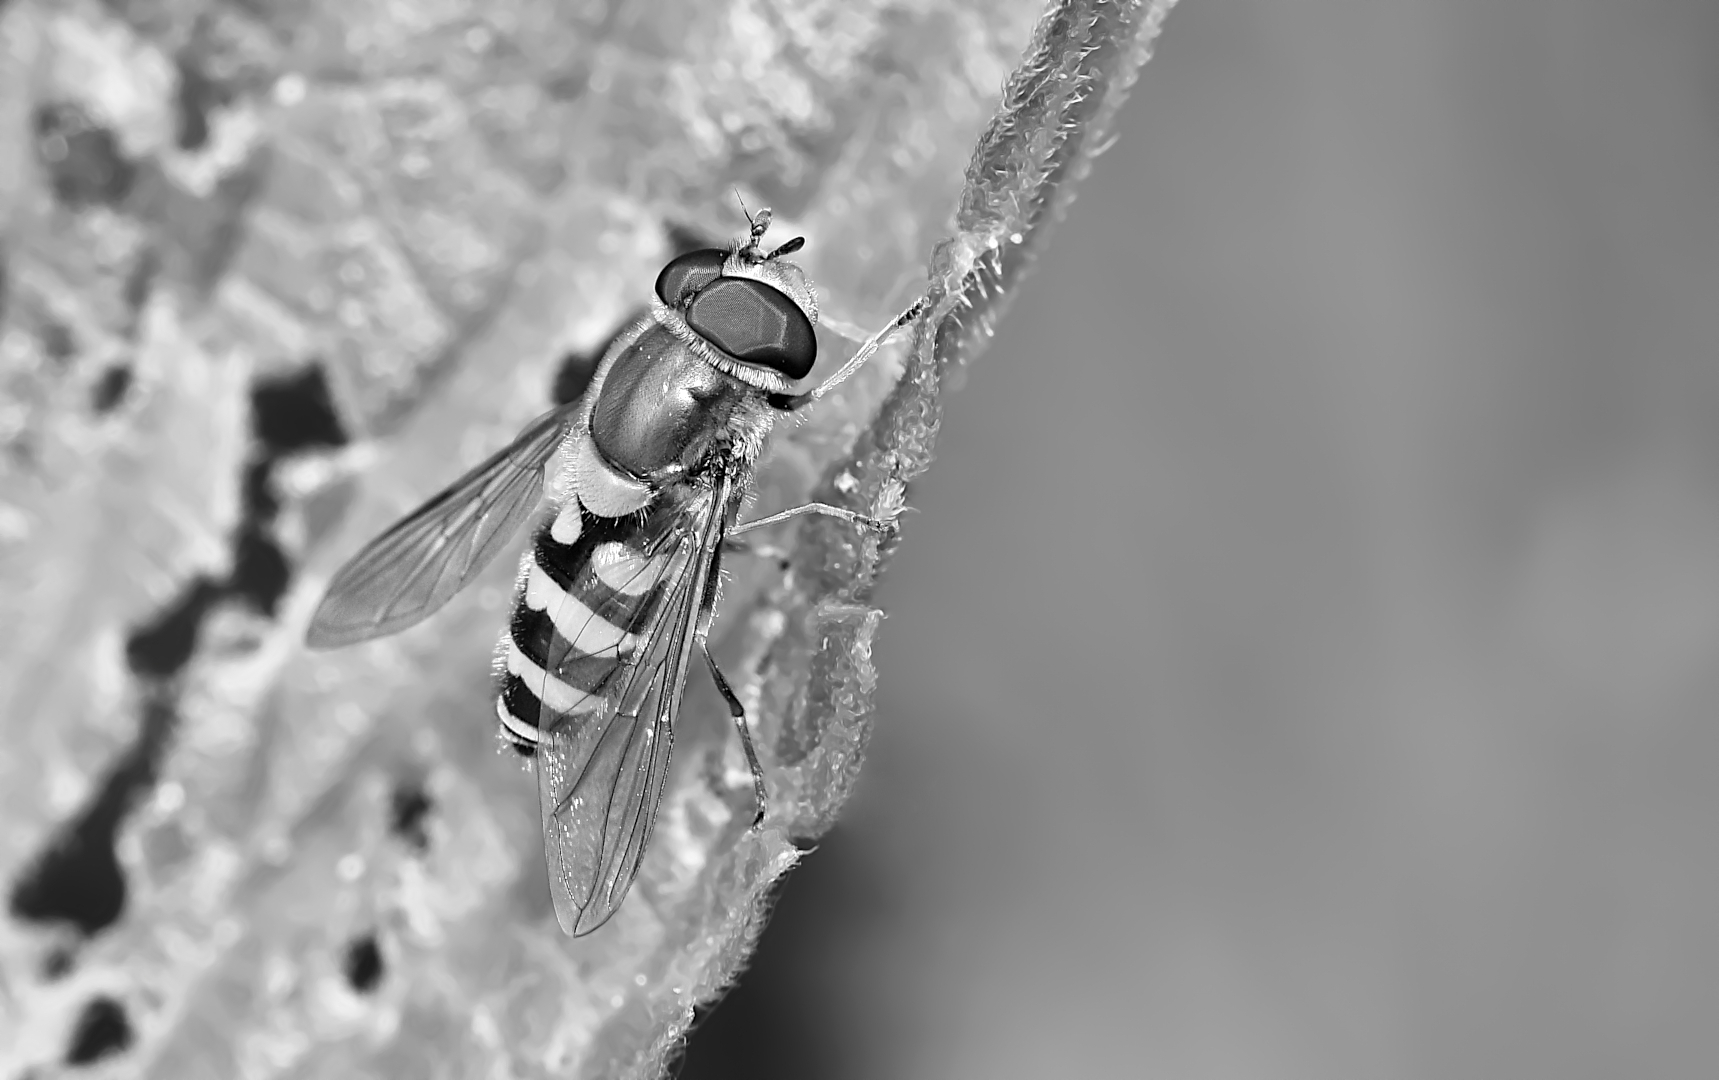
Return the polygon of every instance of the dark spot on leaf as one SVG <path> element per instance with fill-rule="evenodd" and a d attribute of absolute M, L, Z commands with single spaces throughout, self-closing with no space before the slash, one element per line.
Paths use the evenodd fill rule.
<path fill-rule="evenodd" d="M 272 484 L 273 460 L 266 458 L 250 460 L 246 466 L 241 487 L 241 510 L 246 519 L 264 522 L 272 521 L 279 508 L 279 503 Z"/>
<path fill-rule="evenodd" d="M 260 382 L 252 389 L 252 410 L 256 434 L 268 453 L 276 457 L 317 447 L 340 447 L 347 442 L 323 369 L 320 365 L 311 364 L 296 373 Z"/>
<path fill-rule="evenodd" d="M 589 61 L 575 60 L 559 70 L 550 72 L 544 82 L 543 89 L 552 100 L 559 102 L 569 102 L 578 99 L 585 91 L 589 84 L 591 69 Z"/>
<path fill-rule="evenodd" d="M 160 260 L 154 247 L 147 247 L 128 271 L 124 282 L 122 296 L 128 312 L 135 316 L 147 300 L 160 265 Z"/>
<path fill-rule="evenodd" d="M 126 643 L 126 655 L 129 666 L 137 675 L 166 679 L 185 667 L 194 649 L 201 623 L 223 591 L 219 584 L 198 576 L 177 600 L 148 623 L 132 633 Z"/>
<path fill-rule="evenodd" d="M 64 362 L 72 356 L 76 349 L 75 340 L 69 327 L 55 319 L 49 317 L 44 319 L 38 331 L 43 350 L 49 358 L 57 362 Z"/>
<path fill-rule="evenodd" d="M 236 533 L 233 570 L 224 591 L 248 602 L 262 614 L 273 617 L 290 581 L 292 567 L 269 529 L 279 509 L 279 500 L 273 488 L 273 469 L 279 458 L 314 447 L 337 447 L 347 442 L 321 365 L 312 364 L 292 374 L 258 382 L 251 391 L 252 418 L 259 449 L 246 466 L 242 486 L 242 520 Z"/>
<path fill-rule="evenodd" d="M 257 611 L 272 618 L 290 580 L 291 568 L 279 546 L 269 537 L 261 526 L 247 522 L 247 527 L 241 529 L 236 545 L 233 570 L 227 585 L 229 593 L 249 602 Z"/>
<path fill-rule="evenodd" d="M 180 148 L 186 150 L 197 150 L 207 143 L 210 131 L 210 112 L 226 102 L 228 95 L 191 57 L 182 54 L 176 61 L 179 79 L 176 101 L 177 141 Z"/>
<path fill-rule="evenodd" d="M 107 996 L 94 998 L 84 1009 L 75 1026 L 65 1060 L 68 1065 L 78 1066 L 90 1064 L 127 1050 L 133 1043 L 133 1032 L 124 1008 L 120 1003 Z"/>
<path fill-rule="evenodd" d="M 145 699 L 139 739 L 116 763 L 81 814 L 63 827 L 13 890 L 9 906 L 14 917 L 28 922 L 71 925 L 87 937 L 116 922 L 124 908 L 126 885 L 114 851 L 117 829 L 139 794 L 153 782 L 156 767 L 177 716 L 165 695 L 153 694 Z"/>
<path fill-rule="evenodd" d="M 54 981 L 68 974 L 73 966 L 74 954 L 70 947 L 62 945 L 51 949 L 44 959 L 42 966 L 42 975 L 45 980 Z"/>
<path fill-rule="evenodd" d="M 346 979 L 353 990 L 361 994 L 370 992 L 379 984 L 384 971 L 383 958 L 375 936 L 371 934 L 358 938 L 348 946 L 343 962 L 343 969 Z"/>
<path fill-rule="evenodd" d="M 108 367 L 98 379 L 91 392 L 91 406 L 96 413 L 103 414 L 110 412 L 122 402 L 133 382 L 133 371 L 129 364 L 119 363 Z"/>
<path fill-rule="evenodd" d="M 422 783 L 415 780 L 401 782 L 394 787 L 391 797 L 390 826 L 393 832 L 415 850 L 422 852 L 428 849 L 429 839 L 426 827 L 426 821 L 433 805 L 429 796 Z"/>
<path fill-rule="evenodd" d="M 34 147 L 37 159 L 47 173 L 50 185 L 59 201 L 71 207 L 118 204 L 129 192 L 137 173 L 134 164 L 126 158 L 114 134 L 98 124 L 78 106 L 64 102 L 41 105 L 34 115 Z"/>

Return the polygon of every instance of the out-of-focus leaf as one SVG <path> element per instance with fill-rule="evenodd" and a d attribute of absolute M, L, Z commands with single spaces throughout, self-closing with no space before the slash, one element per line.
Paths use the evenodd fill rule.
<path fill-rule="evenodd" d="M 503 623 L 511 580 L 501 565 L 423 627 L 352 651 L 308 655 L 298 643 L 311 605 L 338 560 L 543 409 L 559 355 L 599 344 L 639 305 L 677 235 L 737 232 L 736 189 L 811 241 L 803 256 L 829 316 L 865 328 L 881 323 L 930 283 L 928 319 L 777 441 L 759 480 L 758 513 L 817 497 L 887 513 L 930 460 L 942 386 L 973 356 L 1098 148 L 1169 3 L 1059 3 L 1044 17 L 1028 2 L 583 4 L 567 0 L 56 3 L 16 0 L 0 9 L 0 455 L 0 716 L 9 751 L 0 761 L 0 867 L 12 899 L 0 932 L 0 1072 L 117 1054 L 137 1076 L 647 1076 L 746 956 L 768 888 L 837 813 L 858 768 L 869 723 L 878 543 L 820 522 L 783 536 L 791 566 L 740 567 L 726 590 L 717 651 L 752 713 L 773 799 L 766 828 L 748 833 L 750 785 L 721 704 L 707 685 L 690 687 L 670 787 L 634 894 L 607 928 L 577 942 L 560 937 L 549 904 L 531 779 L 495 745 L 484 659 Z"/>

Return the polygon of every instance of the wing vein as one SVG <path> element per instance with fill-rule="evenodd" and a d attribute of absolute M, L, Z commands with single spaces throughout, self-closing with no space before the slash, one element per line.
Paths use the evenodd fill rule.
<path fill-rule="evenodd" d="M 563 440 L 576 410 L 572 404 L 553 409 L 528 425 L 510 445 L 485 460 L 371 542 L 336 572 L 307 629 L 307 643 L 319 649 L 346 645 L 405 629 L 436 611 L 474 579 L 500 551 L 538 504 L 547 463 Z"/>
<path fill-rule="evenodd" d="M 685 503 L 650 514 L 624 542 L 631 555 L 646 560 L 637 573 L 658 572 L 663 586 L 635 624 L 636 646 L 616 659 L 618 679 L 611 680 L 603 709 L 591 712 L 559 712 L 545 703 L 539 721 L 540 739 L 534 761 L 538 774 L 546 854 L 558 918 L 566 931 L 579 936 L 599 928 L 617 911 L 642 863 L 667 778 L 675 720 L 682 698 L 697 621 L 706 606 L 710 573 L 730 507 L 731 480 L 719 473 L 713 485 Z M 585 655 L 578 642 L 557 638 L 548 663 L 549 675 Z M 577 598 L 581 588 L 600 586 L 596 568 L 587 560 L 564 597 Z"/>

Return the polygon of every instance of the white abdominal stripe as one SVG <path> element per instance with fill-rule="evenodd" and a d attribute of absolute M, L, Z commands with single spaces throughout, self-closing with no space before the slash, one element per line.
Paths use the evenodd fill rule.
<path fill-rule="evenodd" d="M 609 707 L 633 655 L 645 645 L 644 637 L 663 610 L 666 590 L 680 584 L 693 550 L 687 536 L 668 531 L 650 532 L 640 517 L 604 518 L 570 499 L 538 536 L 523 564 L 513 615 L 496 657 L 501 680 L 497 711 L 504 738 L 522 753 L 533 754 L 544 736 L 539 727 L 563 717 L 590 717 Z M 656 544 L 657 554 L 645 554 L 636 545 Z M 658 529 L 680 527 L 678 522 L 656 522 Z"/>
<path fill-rule="evenodd" d="M 613 653 L 618 656 L 629 654 L 637 645 L 637 637 L 616 626 L 554 581 L 538 562 L 534 561 L 527 579 L 522 603 L 529 609 L 546 613 L 550 618 L 558 634 L 569 643 L 574 651 L 587 654 Z"/>
<path fill-rule="evenodd" d="M 684 564 L 684 557 L 677 557 L 672 563 L 668 560 L 651 558 L 641 555 L 619 542 L 612 541 L 599 545 L 591 556 L 590 565 L 598 581 L 612 591 L 630 597 L 642 596 L 664 577 L 669 567 Z"/>
<path fill-rule="evenodd" d="M 540 739 L 535 722 L 528 724 L 514 716 L 509 693 L 505 691 L 496 698 L 496 713 L 506 738 L 516 746 L 522 749 L 534 748 Z M 510 688 L 513 681 L 510 676 Z"/>
<path fill-rule="evenodd" d="M 510 739 L 519 744 L 535 744 L 539 739 L 537 711 L 542 707 L 563 715 L 597 712 L 605 706 L 604 685 L 638 643 L 635 635 L 623 631 L 558 584 L 534 559 L 506 641 L 504 662 L 507 678 L 498 702 L 498 715 Z"/>
<path fill-rule="evenodd" d="M 526 654 L 510 639 L 507 666 L 509 674 L 518 678 L 543 704 L 559 713 L 590 712 L 601 708 L 605 700 L 602 694 L 572 686 L 555 675 L 547 672 Z"/>
<path fill-rule="evenodd" d="M 520 749 L 530 751 L 541 739 L 539 728 L 545 709 L 557 717 L 591 716 L 607 708 L 610 682 L 624 666 L 621 658 L 613 654 L 587 655 L 567 650 L 565 644 L 552 634 L 542 634 L 524 624 L 528 621 L 516 616 L 504 648 L 504 672 L 496 709 L 506 737 Z M 529 652 L 546 650 L 566 653 L 549 670 Z"/>

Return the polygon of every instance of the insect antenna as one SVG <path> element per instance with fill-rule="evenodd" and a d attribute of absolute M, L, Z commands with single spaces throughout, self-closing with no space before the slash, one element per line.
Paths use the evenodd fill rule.
<path fill-rule="evenodd" d="M 759 254 L 761 239 L 771 225 L 772 215 L 770 208 L 764 207 L 754 216 L 747 208 L 737 188 L 735 188 L 736 197 L 749 224 L 749 237 L 739 250 L 739 254 L 749 261 L 762 261 L 763 257 Z"/>

